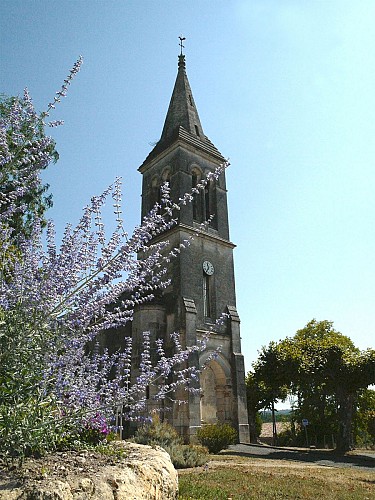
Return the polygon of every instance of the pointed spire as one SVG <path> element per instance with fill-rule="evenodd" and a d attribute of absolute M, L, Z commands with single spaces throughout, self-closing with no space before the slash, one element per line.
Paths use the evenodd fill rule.
<path fill-rule="evenodd" d="M 182 41 L 186 39 L 179 36 L 180 40 L 181 53 L 178 57 L 178 72 L 163 129 L 160 141 L 163 142 L 172 136 L 178 127 L 182 127 L 191 134 L 203 140 L 205 138 L 188 79 L 186 72 L 185 56 L 182 52 L 183 45 Z"/>
<path fill-rule="evenodd" d="M 226 160 L 204 133 L 195 104 L 186 72 L 185 56 L 182 50 L 184 47 L 183 42 L 186 38 L 180 37 L 180 43 L 181 51 L 178 57 L 178 72 L 163 129 L 161 137 L 147 157 L 139 169 L 143 173 L 148 167 L 153 159 L 177 141 L 181 141 L 209 154 L 222 162 Z"/>

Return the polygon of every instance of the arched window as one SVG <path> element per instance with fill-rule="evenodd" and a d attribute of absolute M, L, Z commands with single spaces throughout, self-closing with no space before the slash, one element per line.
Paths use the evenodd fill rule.
<path fill-rule="evenodd" d="M 198 220 L 198 209 L 197 205 L 199 194 L 195 193 L 193 196 L 193 204 L 192 202 L 193 208 L 193 220 Z M 198 175 L 196 171 L 193 171 L 192 176 L 192 188 L 195 189 L 198 183 Z"/>
<path fill-rule="evenodd" d="M 169 167 L 168 167 L 164 169 L 162 173 L 162 182 L 170 182 L 171 172 Z"/>
<path fill-rule="evenodd" d="M 204 219 L 207 220 L 210 218 L 211 214 L 211 182 L 208 182 L 205 187 L 204 192 Z"/>
<path fill-rule="evenodd" d="M 203 193 L 204 199 L 203 205 L 204 215 L 203 219 L 206 221 L 211 218 L 210 222 L 210 226 L 217 230 L 217 213 L 216 190 L 216 184 L 214 180 L 210 180 L 206 185 Z"/>
<path fill-rule="evenodd" d="M 171 179 L 170 181 L 171 174 L 170 169 L 168 166 L 162 173 L 162 184 L 168 183 L 169 185 L 170 188 L 171 186 Z"/>
<path fill-rule="evenodd" d="M 160 190 L 159 181 L 157 176 L 154 176 L 151 182 L 151 186 L 149 202 L 149 210 L 150 210 L 154 207 L 156 203 L 160 203 Z"/>
<path fill-rule="evenodd" d="M 193 207 L 193 220 L 199 222 L 199 223 L 203 222 L 202 195 L 201 189 L 198 193 L 194 193 L 193 196 L 192 209 Z M 199 183 L 200 183 L 202 176 L 201 172 L 195 167 L 192 171 L 192 189 L 196 188 Z"/>
<path fill-rule="evenodd" d="M 162 203 L 162 186 L 164 186 L 167 182 L 169 186 L 169 190 L 171 187 L 171 179 L 170 181 L 171 176 L 171 172 L 169 167 L 168 167 L 164 169 L 161 176 L 161 185 L 159 191 L 159 198 Z M 164 209 L 162 209 L 162 212 L 164 212 Z"/>

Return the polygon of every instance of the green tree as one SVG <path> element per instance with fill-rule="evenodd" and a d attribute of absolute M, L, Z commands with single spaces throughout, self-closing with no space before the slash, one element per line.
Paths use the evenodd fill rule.
<path fill-rule="evenodd" d="M 255 443 L 257 438 L 256 431 L 256 416 L 259 410 L 264 408 L 268 408 L 272 410 L 273 433 L 273 442 L 277 445 L 277 437 L 275 411 L 275 402 L 280 399 L 283 400 L 287 397 L 288 391 L 287 385 L 291 376 L 290 371 L 291 367 L 285 364 L 283 360 L 278 346 L 275 342 L 271 342 L 268 346 L 261 349 L 258 360 L 253 365 L 253 372 L 249 372 L 246 377 L 247 399 L 250 433 L 251 442 Z"/>
<path fill-rule="evenodd" d="M 261 431 L 261 428 L 259 429 L 257 416 L 260 409 L 264 408 L 264 403 L 263 398 L 262 387 L 258 384 L 253 372 L 249 371 L 247 375 L 245 380 L 246 384 L 247 406 L 248 412 L 248 418 L 250 434 L 250 443 L 256 443 Z"/>
<path fill-rule="evenodd" d="M 356 413 L 360 396 L 368 386 L 375 383 L 375 352 L 372 348 L 361 352 L 348 337 L 335 330 L 331 321 L 318 321 L 313 319 L 304 328 L 297 331 L 294 337 L 285 339 L 277 343 L 271 342 L 268 347 L 263 347 L 254 366 L 254 375 L 258 384 L 263 383 L 271 392 L 271 401 L 285 397 L 283 391 L 287 390 L 298 398 L 293 417 L 301 424 L 302 417 L 309 421 L 309 432 L 316 444 L 323 444 L 326 436 L 334 435 L 337 451 L 344 452 L 351 448 Z"/>
<path fill-rule="evenodd" d="M 358 402 L 357 411 L 354 418 L 354 436 L 356 443 L 360 446 L 373 447 L 375 444 L 375 390 L 367 389 L 362 391 L 358 398 Z"/>
<path fill-rule="evenodd" d="M 301 410 L 305 412 L 304 417 L 309 419 L 318 431 L 327 430 L 333 427 L 336 435 L 336 451 L 345 452 L 351 448 L 352 429 L 353 420 L 360 392 L 375 382 L 375 351 L 370 349 L 362 351 L 356 348 L 351 340 L 333 328 L 333 323 L 329 321 L 317 321 L 313 319 L 302 329 L 298 331 L 292 339 L 288 338 L 278 344 L 284 364 L 292 366 L 289 384 L 290 391 L 298 396 L 298 414 L 302 417 Z M 317 436 L 320 441 L 322 436 Z"/>
<path fill-rule="evenodd" d="M 39 177 L 39 173 L 48 167 L 51 162 L 56 162 L 58 158 L 54 140 L 46 135 L 44 121 L 48 113 L 36 114 L 32 102 L 26 90 L 23 97 L 10 97 L 0 94 L 0 193 L 5 196 L 16 191 L 21 186 L 27 184 L 27 189 L 20 190 L 18 196 L 9 201 L 17 207 L 22 207 L 22 210 L 14 211 L 11 220 L 7 221 L 13 229 L 13 238 L 18 235 L 29 236 L 33 224 L 36 219 L 45 224 L 44 214 L 47 209 L 52 206 L 52 195 L 47 193 L 49 185 L 42 183 Z M 9 208 L 9 202 L 0 205 L 0 213 L 6 212 Z"/>

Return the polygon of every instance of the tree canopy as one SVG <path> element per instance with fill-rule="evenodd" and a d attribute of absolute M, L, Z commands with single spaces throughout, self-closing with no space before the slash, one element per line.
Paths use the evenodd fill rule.
<path fill-rule="evenodd" d="M 37 114 L 26 89 L 23 97 L 8 97 L 4 95 L 0 95 L 0 193 L 5 196 L 18 190 L 18 197 L 8 199 L 8 203 L 1 204 L 0 213 L 4 213 L 9 210 L 11 203 L 18 208 L 7 221 L 13 229 L 13 237 L 17 235 L 30 236 L 32 226 L 37 218 L 43 225 L 45 224 L 44 215 L 46 210 L 52 206 L 52 195 L 47 193 L 49 185 L 41 182 L 39 174 L 42 170 L 46 169 L 51 162 L 56 162 L 58 158 L 54 140 L 45 134 L 45 113 Z"/>
<path fill-rule="evenodd" d="M 322 442 L 325 435 L 335 435 L 336 447 L 338 451 L 346 451 L 352 446 L 352 426 L 359 394 L 375 381 L 375 352 L 372 348 L 361 352 L 348 337 L 335 330 L 331 321 L 319 321 L 313 319 L 303 328 L 297 331 L 294 337 L 282 340 L 277 343 L 271 342 L 268 347 L 263 347 L 254 368 L 255 377 L 274 387 L 274 394 L 278 395 L 277 390 L 285 387 L 298 398 L 295 414 L 299 420 L 306 418 L 310 423 L 316 441 Z"/>

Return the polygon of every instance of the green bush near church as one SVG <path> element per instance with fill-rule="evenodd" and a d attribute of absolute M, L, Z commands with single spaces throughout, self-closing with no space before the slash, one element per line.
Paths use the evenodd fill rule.
<path fill-rule="evenodd" d="M 237 437 L 237 433 L 233 427 L 228 424 L 212 424 L 201 427 L 197 432 L 197 438 L 201 445 L 207 447 L 210 453 L 214 453 L 215 454 L 224 449 L 228 447 L 228 445 L 236 443 Z"/>

